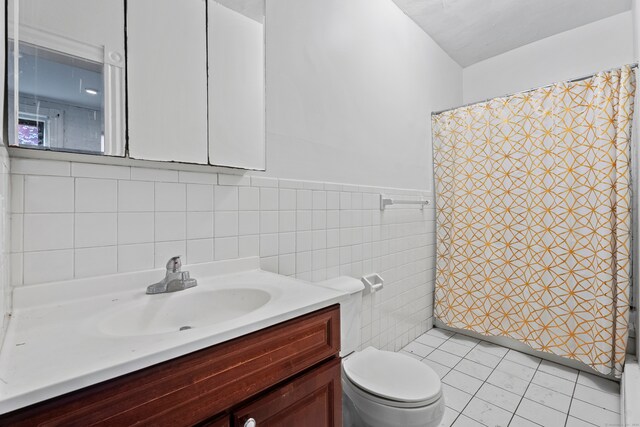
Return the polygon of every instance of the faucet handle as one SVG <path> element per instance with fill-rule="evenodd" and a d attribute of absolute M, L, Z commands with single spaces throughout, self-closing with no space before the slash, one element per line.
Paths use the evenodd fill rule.
<path fill-rule="evenodd" d="M 180 256 L 174 256 L 167 262 L 166 267 L 167 272 L 170 272 L 175 273 L 180 271 L 182 265 Z"/>

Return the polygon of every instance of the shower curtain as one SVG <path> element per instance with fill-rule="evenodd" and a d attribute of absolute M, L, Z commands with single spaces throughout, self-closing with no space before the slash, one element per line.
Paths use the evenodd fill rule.
<path fill-rule="evenodd" d="M 522 342 L 534 349 L 581 361 L 603 374 L 621 375 L 628 335 L 631 256 L 630 139 L 636 77 L 630 66 L 600 73 L 584 80 L 562 83 L 433 115 L 434 168 L 436 188 L 437 261 L 434 310 L 436 317 L 449 326 L 474 331 L 487 336 L 506 336 Z"/>

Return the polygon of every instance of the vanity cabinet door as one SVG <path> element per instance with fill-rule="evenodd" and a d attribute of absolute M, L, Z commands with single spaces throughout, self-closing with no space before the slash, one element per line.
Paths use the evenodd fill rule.
<path fill-rule="evenodd" d="M 206 0 L 135 0 L 127 3 L 127 31 L 129 154 L 131 158 L 150 160 L 208 164 L 207 131 L 207 59 Z"/>
<path fill-rule="evenodd" d="M 221 417 L 217 417 L 215 420 L 206 421 L 200 424 L 197 424 L 196 427 L 231 427 L 229 415 L 225 415 Z"/>
<path fill-rule="evenodd" d="M 233 416 L 234 426 L 277 427 L 342 427 L 341 359 L 337 358 L 329 361 L 265 395 L 252 403 L 234 412 Z"/>

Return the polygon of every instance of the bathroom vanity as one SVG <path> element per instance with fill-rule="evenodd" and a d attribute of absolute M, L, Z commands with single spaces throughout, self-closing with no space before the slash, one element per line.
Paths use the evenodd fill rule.
<path fill-rule="evenodd" d="M 159 277 L 160 271 L 136 273 L 40 286 L 41 290 L 30 295 L 17 295 L 17 305 L 31 301 L 33 308 L 17 309 L 0 357 L 0 376 L 5 382 L 0 387 L 0 425 L 190 425 L 229 426 L 282 425 L 341 426 L 340 313 L 338 304 L 345 295 L 299 281 L 254 269 L 257 265 L 256 258 L 191 266 L 191 275 L 200 279 L 197 287 L 161 296 L 144 294 L 144 289 L 128 289 L 132 283 Z M 221 303 L 236 310 L 236 318 L 207 320 L 193 301 L 204 300 L 213 312 L 217 304 L 207 295 L 215 295 Z M 81 293 L 75 302 L 60 304 L 45 302 L 53 289 L 62 293 L 73 289 Z M 82 292 L 99 289 L 119 278 L 116 292 L 90 297 Z M 129 314 L 150 311 L 160 314 L 167 307 L 172 314 L 151 318 Z M 80 318 L 108 300 L 117 306 Z M 178 327 L 186 320 L 179 311 L 180 305 L 187 305 L 184 316 L 191 317 L 190 328 Z M 269 298 L 254 297 L 249 283 Z M 130 327 L 122 329 L 115 319 L 125 320 Z M 239 291 L 234 298 L 223 292 Z M 84 325 L 72 327 L 73 319 Z M 239 307 L 251 307 L 245 313 Z"/>
<path fill-rule="evenodd" d="M 210 426 L 227 425 L 242 426 L 252 418 L 260 425 L 282 425 L 292 420 L 306 426 L 341 426 L 341 410 L 340 360 L 338 356 L 340 343 L 339 306 L 332 306 L 228 342 L 207 348 L 163 363 L 1 416 L 0 424 L 16 426 L 51 425 L 92 425 L 96 424 L 129 425 L 138 423 L 162 425 L 192 425 L 202 422 Z"/>

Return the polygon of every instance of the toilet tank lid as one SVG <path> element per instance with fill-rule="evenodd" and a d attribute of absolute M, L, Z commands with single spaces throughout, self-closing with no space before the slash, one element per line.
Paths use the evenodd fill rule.
<path fill-rule="evenodd" d="M 350 381 L 362 389 L 382 398 L 399 402 L 421 402 L 425 404 L 430 404 L 441 396 L 441 381 L 435 371 L 425 364 L 405 354 L 383 351 L 368 346 L 364 350 L 355 353 L 343 360 L 343 369 Z"/>
<path fill-rule="evenodd" d="M 341 276 L 336 278 L 314 283 L 316 285 L 340 291 L 351 294 L 364 290 L 364 285 L 361 280 L 346 276 Z"/>

